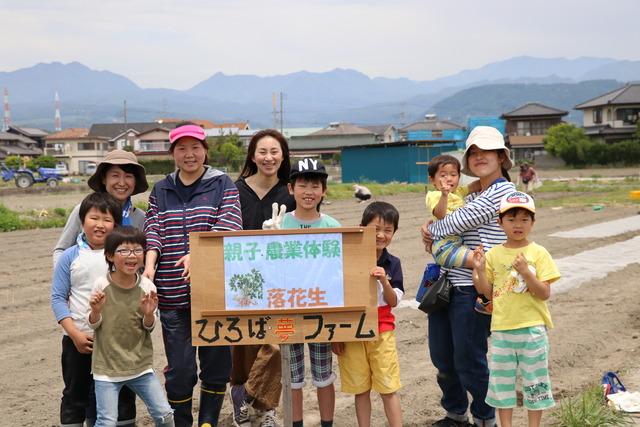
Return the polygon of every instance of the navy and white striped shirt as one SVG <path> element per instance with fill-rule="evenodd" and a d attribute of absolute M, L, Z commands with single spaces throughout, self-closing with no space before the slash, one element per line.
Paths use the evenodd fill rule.
<path fill-rule="evenodd" d="M 475 249 L 482 243 L 485 252 L 494 246 L 501 244 L 507 239 L 504 232 L 497 223 L 498 213 L 501 198 L 507 193 L 515 190 L 515 185 L 500 178 L 481 193 L 473 193 L 465 198 L 465 205 L 442 219 L 430 224 L 428 228 L 435 240 L 450 235 L 461 235 L 464 243 L 469 249 Z M 448 270 L 448 277 L 454 286 L 472 286 L 472 270 L 465 268 L 457 267 Z"/>

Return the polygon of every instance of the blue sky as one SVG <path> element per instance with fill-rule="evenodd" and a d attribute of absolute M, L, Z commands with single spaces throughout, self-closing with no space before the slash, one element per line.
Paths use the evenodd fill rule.
<path fill-rule="evenodd" d="M 588 56 L 640 60 L 640 27 L 637 23 L 640 7 L 638 0 L 595 1 L 591 0 L 542 0 L 525 2 L 500 0 L 401 1 L 363 0 L 200 0 L 107 0 L 103 1 L 57 0 L 0 0 L 3 41 L 0 45 L 0 71 L 9 71 L 43 62 L 59 61 L 64 62 L 78 61 L 94 69 L 105 69 L 127 76 L 142 87 L 188 88 L 215 73 L 271 75 L 300 71 L 325 71 L 340 67 L 356 69 L 370 76 L 405 77 L 417 80 L 428 80 L 515 56 L 568 57 Z"/>

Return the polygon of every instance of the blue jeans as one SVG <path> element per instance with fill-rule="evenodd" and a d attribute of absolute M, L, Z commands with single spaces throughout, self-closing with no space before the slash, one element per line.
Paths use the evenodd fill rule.
<path fill-rule="evenodd" d="M 163 389 L 158 379 L 154 373 L 148 373 L 130 380 L 119 382 L 111 382 L 95 380 L 95 387 L 97 419 L 94 427 L 115 427 L 117 423 L 118 413 L 118 398 L 121 388 L 126 385 L 138 395 L 145 403 L 151 416 L 154 420 L 156 426 L 174 426 L 173 420 L 172 409 L 167 400 Z"/>
<path fill-rule="evenodd" d="M 490 333 L 491 316 L 477 313 L 474 309 L 474 304 L 478 294 L 473 286 L 453 287 L 450 304 L 428 316 L 428 339 L 430 355 L 433 365 L 438 369 L 437 380 L 443 394 L 441 404 L 451 418 L 458 419 L 465 419 L 469 404 L 467 392 L 471 395 L 473 400 L 470 407 L 471 413 L 476 421 L 495 419 L 495 410 L 484 402 L 488 387 L 489 373 L 486 355 L 488 348 L 487 340 Z"/>

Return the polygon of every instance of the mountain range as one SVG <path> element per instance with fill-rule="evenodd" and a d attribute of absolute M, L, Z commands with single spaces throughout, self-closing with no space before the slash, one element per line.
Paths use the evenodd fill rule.
<path fill-rule="evenodd" d="M 370 77 L 356 70 L 338 69 L 326 72 L 301 71 L 278 76 L 228 75 L 218 72 L 187 90 L 159 88 L 142 88 L 127 77 L 110 72 L 93 70 L 78 62 L 63 64 L 59 62 L 43 63 L 10 72 L 0 72 L 0 87 L 9 89 L 13 123 L 52 129 L 54 116 L 53 99 L 56 91 L 60 94 L 63 127 L 88 126 L 93 123 L 120 122 L 124 119 L 124 100 L 127 100 L 127 120 L 131 122 L 153 120 L 160 117 L 206 118 L 218 122 L 248 120 L 253 128 L 273 126 L 272 93 L 283 93 L 284 127 L 325 126 L 332 121 L 345 121 L 363 124 L 393 123 L 400 125 L 418 120 L 426 113 L 436 112 L 440 117 L 463 122 L 471 115 L 498 115 L 530 100 L 569 110 L 578 103 L 619 86 L 624 82 L 640 79 L 640 61 L 630 61 L 607 58 L 538 58 L 522 56 L 488 64 L 482 67 L 427 81 L 418 81 L 405 78 Z M 580 121 L 580 113 L 573 111 L 569 120 Z"/>

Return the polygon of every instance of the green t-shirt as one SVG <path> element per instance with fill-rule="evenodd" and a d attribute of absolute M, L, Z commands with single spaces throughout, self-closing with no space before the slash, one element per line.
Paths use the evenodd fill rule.
<path fill-rule="evenodd" d="M 281 229 L 295 229 L 318 228 L 336 228 L 341 226 L 339 222 L 332 217 L 326 214 L 320 213 L 320 218 L 312 221 L 307 221 L 301 220 L 295 217 L 295 211 L 290 213 L 286 213 L 283 219 Z"/>
<path fill-rule="evenodd" d="M 110 275 L 95 280 L 94 291 L 103 291 L 106 296 L 106 302 L 101 313 L 101 317 L 97 323 L 89 326 L 95 329 L 94 346 L 92 360 L 92 374 L 104 377 L 129 377 L 138 375 L 152 368 L 153 364 L 153 346 L 150 332 L 154 327 L 146 328 L 143 324 L 143 315 L 139 308 L 141 299 L 145 294 L 157 290 L 152 282 L 145 277 L 139 276 L 135 287 L 128 289 L 122 288 L 112 282 Z"/>

